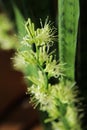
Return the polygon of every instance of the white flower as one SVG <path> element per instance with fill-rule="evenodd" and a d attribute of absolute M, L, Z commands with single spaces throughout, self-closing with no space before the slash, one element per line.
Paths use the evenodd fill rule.
<path fill-rule="evenodd" d="M 24 58 L 22 57 L 23 56 L 17 53 L 13 59 L 12 57 L 12 61 L 15 69 L 23 71 L 26 65 Z"/>
<path fill-rule="evenodd" d="M 33 24 L 29 18 L 25 25 L 25 27 L 27 31 L 28 34 L 27 37 L 28 44 L 33 44 L 34 43 L 37 45 L 35 46 L 40 46 L 46 44 L 53 43 L 56 39 L 57 36 L 54 36 L 56 32 L 56 30 L 53 26 L 52 29 L 49 21 L 47 24 L 47 19 L 43 28 L 41 25 L 41 28 L 36 29 L 38 30 L 35 30 L 34 23 Z"/>

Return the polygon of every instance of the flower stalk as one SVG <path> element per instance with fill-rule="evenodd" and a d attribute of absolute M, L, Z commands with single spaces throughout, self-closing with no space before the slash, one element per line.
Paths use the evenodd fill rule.
<path fill-rule="evenodd" d="M 26 21 L 25 28 L 27 33 L 23 39 L 20 45 L 14 58 L 13 57 L 13 62 L 16 69 L 21 70 L 25 74 L 25 78 L 31 82 L 31 83 L 28 88 L 27 91 L 31 96 L 31 101 L 34 105 L 34 107 L 35 107 L 39 106 L 39 110 L 47 112 L 48 117 L 46 118 L 44 122 L 46 123 L 50 122 L 52 130 L 81 130 L 80 120 L 78 116 L 78 108 L 74 105 L 79 102 L 77 98 L 78 92 L 75 85 L 74 76 L 75 75 L 71 74 L 69 79 L 69 71 L 67 71 L 67 67 L 65 67 L 69 64 L 68 68 L 72 62 L 71 63 L 67 60 L 66 59 L 70 56 L 66 54 L 69 54 L 68 50 L 72 46 L 70 45 L 69 46 L 67 50 L 63 48 L 65 47 L 67 48 L 67 45 L 63 45 L 65 40 L 67 40 L 67 43 L 72 44 L 71 42 L 69 43 L 70 39 L 66 39 L 66 35 L 62 34 L 62 32 L 64 33 L 65 26 L 63 27 L 62 28 L 61 17 L 61 6 L 63 9 L 67 8 L 68 0 L 64 0 L 67 2 L 64 7 L 63 6 L 63 0 L 59 0 L 59 11 L 60 14 L 59 19 L 59 44 L 60 48 L 59 49 L 60 57 L 59 63 L 53 55 L 55 55 L 55 51 L 54 49 L 51 53 L 49 50 L 53 43 L 54 44 L 57 37 L 55 35 L 57 30 L 53 27 L 52 29 L 50 22 L 49 23 L 47 19 L 43 27 L 42 21 L 41 24 L 41 28 L 35 29 L 34 22 L 33 24 L 29 18 L 27 22 Z M 73 57 L 73 63 L 74 65 L 75 55 L 75 48 L 74 48 L 74 52 L 72 49 L 72 54 L 69 59 Z M 50 80 L 53 79 L 58 80 L 55 83 Z M 68 21 L 67 20 L 67 17 L 64 16 L 64 20 Z M 62 39 L 65 39 L 63 42 L 62 44 Z M 65 58 L 65 55 L 69 56 Z M 73 45 L 73 47 L 77 46 Z M 73 38 L 76 38 L 76 34 L 75 37 Z M 75 40 L 76 39 L 72 40 L 75 41 Z M 73 43 L 73 44 L 77 44 L 75 43 Z M 74 71 L 74 70 L 75 69 L 71 70 Z M 77 25 L 77 20 L 76 23 Z"/>
<path fill-rule="evenodd" d="M 64 83 L 63 79 L 65 78 L 65 66 L 64 62 L 63 64 L 56 61 L 56 57 L 53 57 L 55 50 L 54 50 L 51 52 L 49 52 L 50 46 L 51 43 L 55 42 L 54 37 L 54 32 L 50 31 L 50 27 L 49 23 L 45 24 L 43 28 L 35 30 L 34 26 L 34 22 L 33 24 L 29 18 L 26 24 L 25 23 L 25 28 L 27 32 L 26 36 L 24 37 L 22 42 L 21 42 L 20 46 L 17 50 L 17 52 L 14 58 L 13 57 L 13 62 L 16 69 L 23 71 L 24 74 L 26 79 L 30 81 L 31 83 L 28 88 L 27 91 L 31 96 L 31 101 L 34 105 L 34 107 L 39 106 L 39 109 L 42 111 L 46 111 L 48 115 L 48 117 L 44 122 L 46 123 L 51 122 L 52 128 L 54 130 L 81 130 L 80 126 L 78 126 L 79 118 L 77 121 L 77 115 L 78 111 L 76 107 L 75 108 L 75 103 L 79 101 L 77 99 L 76 101 L 77 92 L 75 89 L 75 85 L 72 85 L 73 83 L 67 80 Z M 53 83 L 51 82 L 51 78 L 57 79 L 59 81 L 55 83 Z M 33 47 L 34 44 L 35 50 Z M 42 35 L 42 40 L 41 38 Z M 45 35 L 46 33 L 46 37 Z"/>

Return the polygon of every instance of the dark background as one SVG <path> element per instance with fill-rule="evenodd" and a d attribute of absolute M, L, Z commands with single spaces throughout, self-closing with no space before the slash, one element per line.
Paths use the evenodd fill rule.
<path fill-rule="evenodd" d="M 25 94 L 26 90 L 26 85 L 23 79 L 23 74 L 20 72 L 15 71 L 12 66 L 10 58 L 14 55 L 14 50 L 4 51 L 5 50 L 0 50 L 0 130 L 10 130 L 10 126 L 12 130 L 29 130 L 34 126 L 35 126 L 40 123 L 39 119 L 39 115 L 37 111 L 38 110 L 33 110 L 32 105 L 28 103 L 29 97 L 30 96 Z M 78 87 L 80 92 L 80 96 L 84 98 L 82 101 L 82 106 L 84 110 L 84 116 L 82 119 L 82 125 L 84 130 L 87 130 L 86 119 L 87 121 L 87 12 L 87 1 L 85 0 L 80 0 L 80 16 L 78 33 L 77 50 L 76 54 L 75 75 Z M 14 2 L 20 10 L 22 14 L 25 18 L 26 19 L 29 17 L 35 22 L 36 26 L 39 26 L 39 19 L 41 18 L 43 22 L 45 20 L 48 15 L 53 23 L 54 21 L 55 26 L 57 26 L 57 0 L 19 0 L 21 1 L 15 0 L 12 1 L 8 0 L 0 0 L 0 13 L 6 13 L 9 17 L 14 23 L 15 25 L 15 30 L 16 28 L 15 17 L 12 5 L 12 2 Z M 39 126 L 38 129 L 39 130 Z"/>

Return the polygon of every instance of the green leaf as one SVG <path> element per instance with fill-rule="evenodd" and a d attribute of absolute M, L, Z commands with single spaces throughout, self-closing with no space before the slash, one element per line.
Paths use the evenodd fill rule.
<path fill-rule="evenodd" d="M 15 15 L 16 23 L 18 34 L 20 40 L 24 37 L 26 33 L 25 26 L 25 20 L 23 16 L 20 11 L 14 3 L 13 2 L 13 7 Z"/>
<path fill-rule="evenodd" d="M 59 41 L 59 56 L 60 62 L 65 63 L 66 63 L 66 77 L 69 79 L 74 80 L 74 76 L 75 60 L 76 47 L 77 39 L 78 26 L 79 16 L 79 0 L 59 0 L 58 3 L 58 11 L 59 15 L 58 19 L 58 23 L 59 35 L 58 33 Z"/>

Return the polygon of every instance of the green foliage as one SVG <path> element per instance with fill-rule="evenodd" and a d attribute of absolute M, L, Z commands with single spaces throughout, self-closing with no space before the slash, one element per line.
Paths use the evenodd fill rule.
<path fill-rule="evenodd" d="M 13 7 L 15 15 L 16 23 L 18 34 L 20 40 L 22 40 L 23 37 L 26 33 L 24 23 L 25 25 L 25 20 L 20 11 L 14 3 L 13 2 Z"/>
<path fill-rule="evenodd" d="M 66 63 L 66 75 L 68 79 L 73 80 L 74 80 L 74 76 L 75 60 L 76 49 L 77 37 L 78 28 L 79 12 L 79 0 L 58 0 L 58 11 L 59 9 L 58 25 L 59 29 L 58 27 L 59 32 L 58 37 L 59 35 L 59 56 L 60 62 L 65 63 Z"/>

